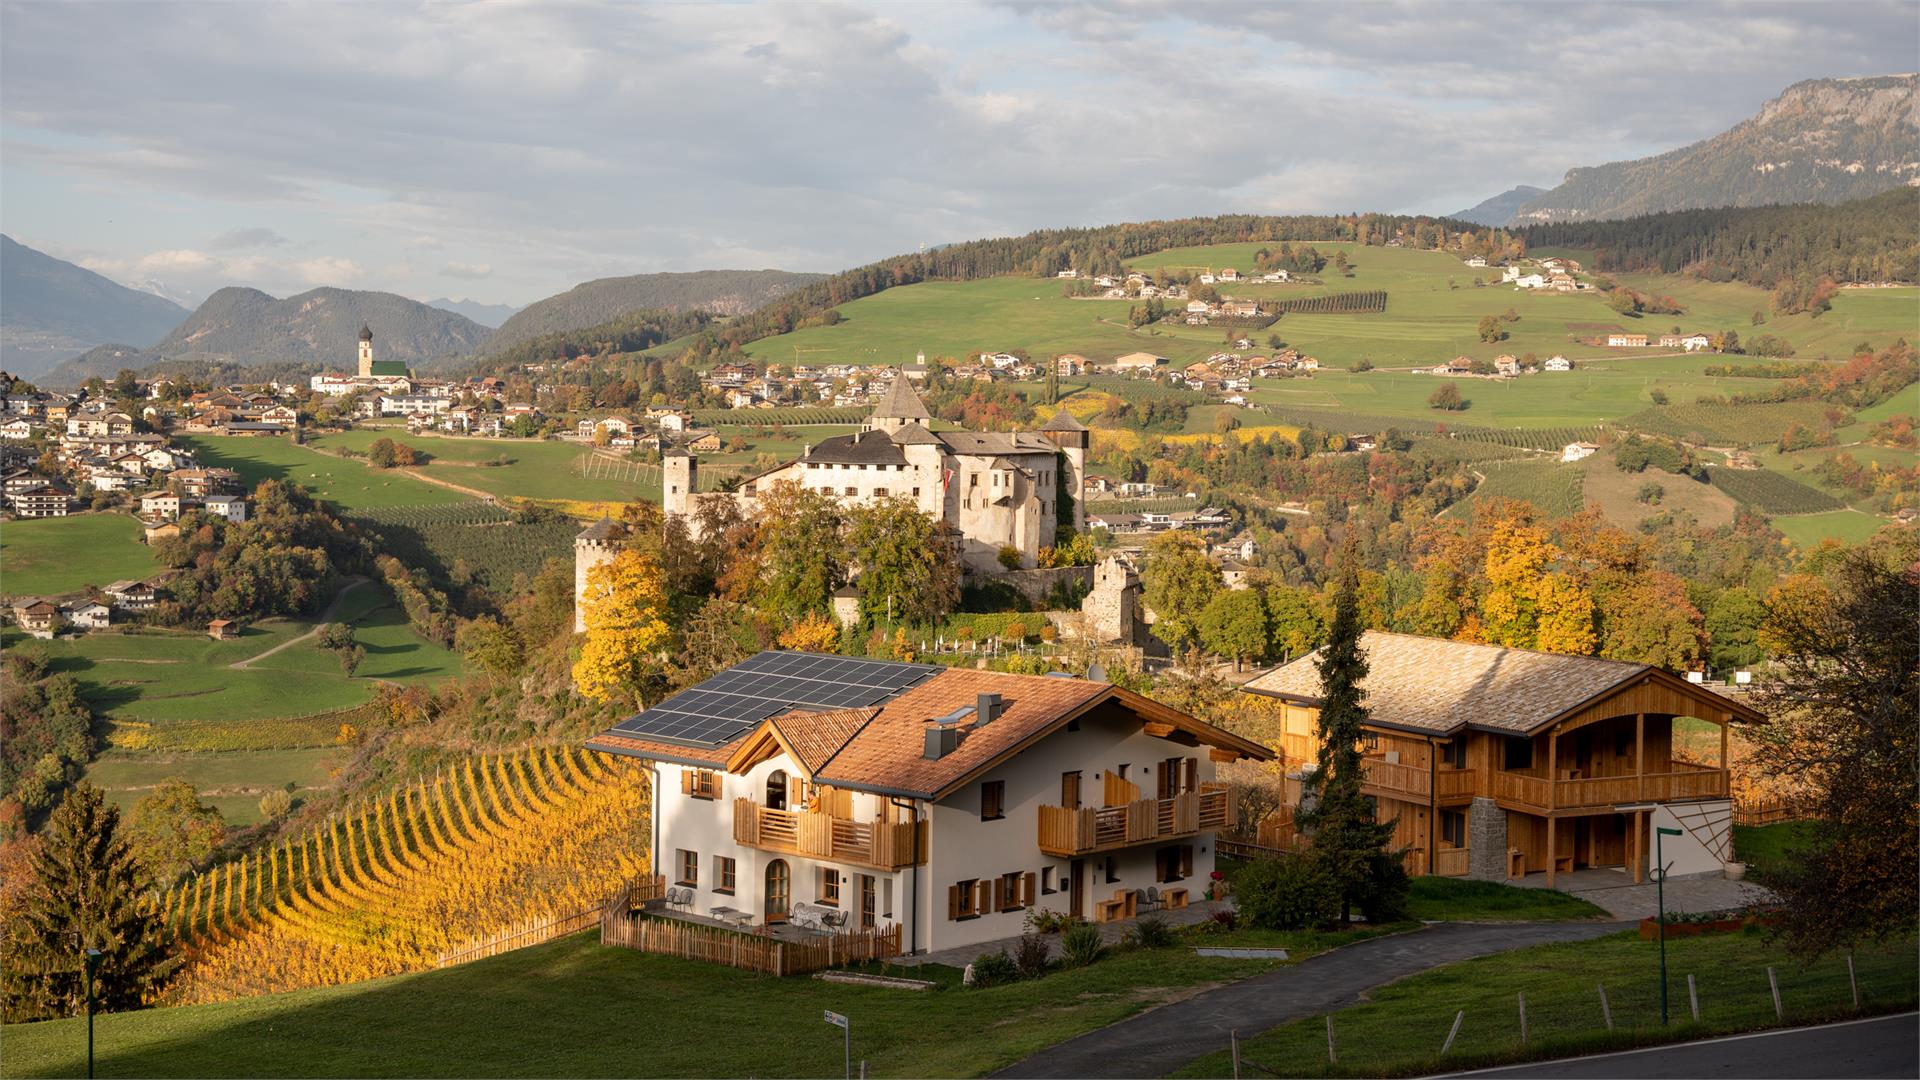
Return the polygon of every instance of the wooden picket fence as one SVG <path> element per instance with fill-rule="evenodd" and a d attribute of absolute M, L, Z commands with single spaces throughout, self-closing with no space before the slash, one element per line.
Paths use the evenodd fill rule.
<path fill-rule="evenodd" d="M 775 976 L 784 976 L 898 956 L 900 951 L 900 927 L 896 925 L 883 930 L 850 931 L 806 941 L 784 941 L 765 934 L 748 933 L 633 913 L 623 901 L 607 904 L 600 921 L 602 944 L 713 963 Z"/>
<path fill-rule="evenodd" d="M 523 921 L 482 940 L 468 943 L 457 950 L 444 954 L 435 961 L 434 968 L 440 968 L 493 956 L 501 953 L 542 943 L 555 938 L 591 928 L 599 922 L 605 905 L 596 906 L 556 918 L 545 916 Z"/>
<path fill-rule="evenodd" d="M 1764 800 L 1736 800 L 1732 810 L 1732 823 L 1741 826 L 1762 826 L 1806 819 L 1810 816 L 1802 805 L 1796 802 L 1784 799 Z"/>

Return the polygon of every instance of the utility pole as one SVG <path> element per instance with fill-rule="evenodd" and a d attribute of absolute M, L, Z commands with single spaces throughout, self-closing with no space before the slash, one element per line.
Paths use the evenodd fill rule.
<path fill-rule="evenodd" d="M 1665 835 L 1682 836 L 1682 830 L 1655 826 L 1656 849 L 1658 925 L 1659 947 L 1661 1016 L 1663 1027 L 1668 1024 L 1668 986 L 1665 938 L 1664 882 L 1668 866 L 1664 861 L 1662 840 Z"/>

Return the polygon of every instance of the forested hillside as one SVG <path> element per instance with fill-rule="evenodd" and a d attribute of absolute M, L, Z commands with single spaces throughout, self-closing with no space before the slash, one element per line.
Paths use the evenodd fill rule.
<path fill-rule="evenodd" d="M 1596 270 L 1685 272 L 1715 280 L 1738 280 L 1767 288 L 1798 278 L 1852 282 L 1920 280 L 1920 189 L 1908 187 L 1837 206 L 1811 205 L 1680 211 L 1614 221 L 1532 226 L 1522 232 L 1529 246 L 1596 250 Z"/>
<path fill-rule="evenodd" d="M 1720 135 L 1653 157 L 1570 170 L 1562 184 L 1523 205 L 1511 222 L 1609 218 L 1703 207 L 1745 207 L 1790 203 L 1837 203 L 1866 197 L 1920 179 L 1914 148 L 1920 137 L 1920 75 L 1906 74 L 1865 78 L 1815 79 L 1793 84 L 1753 116 Z"/>
<path fill-rule="evenodd" d="M 358 333 L 363 324 L 374 331 L 376 358 L 401 360 L 423 368 L 472 353 L 490 332 L 470 319 L 391 293 L 320 288 L 280 300 L 252 288 L 230 287 L 217 291 L 158 344 L 131 356 L 85 357 L 63 364 L 47 377 L 50 385 L 75 385 L 93 375 L 110 377 L 121 368 L 140 368 L 162 359 L 226 360 L 250 366 L 267 363 L 311 364 L 331 368 L 350 368 L 355 360 Z"/>
<path fill-rule="evenodd" d="M 749 312 L 825 275 L 771 270 L 710 270 L 687 273 L 660 273 L 596 279 L 530 305 L 506 320 L 484 345 L 482 351 L 490 355 L 543 335 L 604 325 L 636 312 L 651 310 L 672 312 L 698 309 L 725 316 Z"/>

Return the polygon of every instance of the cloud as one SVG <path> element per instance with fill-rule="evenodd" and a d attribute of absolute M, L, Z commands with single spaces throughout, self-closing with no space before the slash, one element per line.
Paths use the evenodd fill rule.
<path fill-rule="evenodd" d="M 215 250 L 231 250 L 276 247 L 291 243 L 288 239 L 269 227 L 237 227 L 208 240 L 208 246 Z"/>
<path fill-rule="evenodd" d="M 130 264 L 146 249 L 214 252 L 204 279 L 289 289 L 325 279 L 429 296 L 449 277 L 479 279 L 521 304 L 598 275 L 733 265 L 833 270 L 929 244 L 1057 226 L 1236 211 L 1454 210 L 1521 182 L 1551 185 L 1569 168 L 1666 150 L 1722 131 L 1799 78 L 1910 69 L 1912 5 L 1426 4 L 1181 6 L 1112 0 L 955 5 L 250 5 L 162 1 L 117 7 L 109 20 L 87 5 L 17 4 L 0 8 L 0 100 L 8 222 L 141 220 L 149 240 L 92 236 L 103 257 Z M 207 222 L 175 236 L 162 224 L 177 206 L 198 208 Z M 304 259 L 251 258 L 286 246 L 297 235 Z"/>

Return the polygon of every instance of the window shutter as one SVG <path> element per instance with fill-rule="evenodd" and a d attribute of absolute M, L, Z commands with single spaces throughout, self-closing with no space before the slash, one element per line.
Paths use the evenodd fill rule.
<path fill-rule="evenodd" d="M 994 896 L 994 885 L 998 883 L 996 878 L 994 882 L 983 880 L 976 883 L 976 896 L 975 909 L 979 914 L 994 910 L 992 903 Z"/>
<path fill-rule="evenodd" d="M 682 767 L 680 773 L 682 784 L 682 790 L 683 794 L 690 795 L 693 791 L 694 787 L 693 782 L 694 777 L 692 769 Z"/>
<path fill-rule="evenodd" d="M 796 810 L 804 800 L 805 788 L 804 782 L 798 777 L 789 777 L 789 787 L 788 810 Z"/>
<path fill-rule="evenodd" d="M 949 893 L 948 917 L 950 921 L 959 919 L 961 909 L 961 888 L 959 884 L 950 885 Z"/>
<path fill-rule="evenodd" d="M 1185 758 L 1184 763 L 1184 790 L 1188 792 L 1197 791 L 1198 787 L 1197 776 L 1197 758 Z"/>
<path fill-rule="evenodd" d="M 1037 874 L 1033 872 L 1028 872 L 1023 879 L 1023 887 L 1021 900 L 1022 906 L 1030 907 L 1034 905 L 1037 897 Z"/>
<path fill-rule="evenodd" d="M 1007 898 L 1005 894 L 1005 879 L 997 876 L 993 881 L 993 902 L 991 910 L 997 911 L 1005 909 Z"/>
<path fill-rule="evenodd" d="M 1170 770 L 1168 761 L 1162 761 L 1156 764 L 1156 797 L 1162 799 L 1172 797 Z"/>

